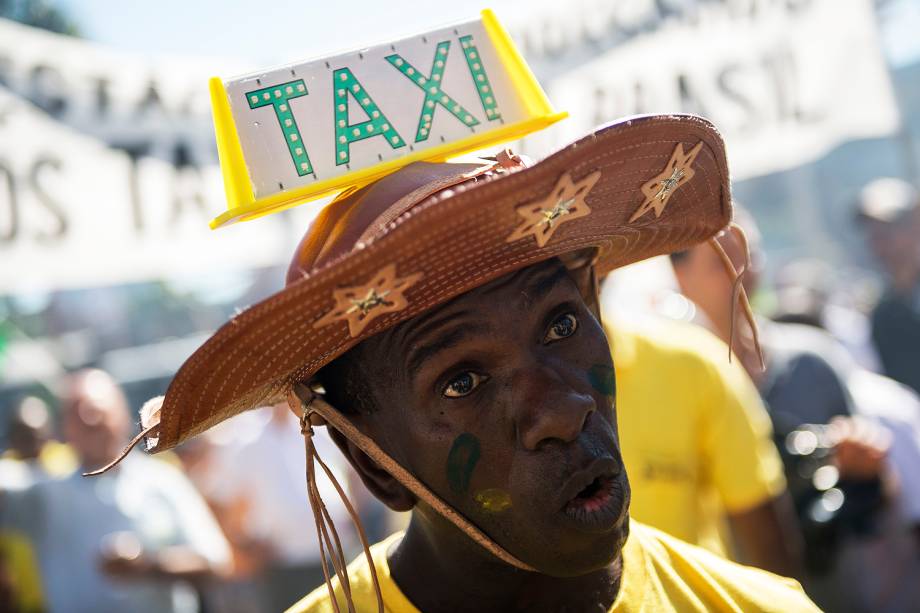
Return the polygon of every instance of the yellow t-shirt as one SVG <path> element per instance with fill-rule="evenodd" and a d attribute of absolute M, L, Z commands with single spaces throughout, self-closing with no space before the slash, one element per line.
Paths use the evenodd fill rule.
<path fill-rule="evenodd" d="M 13 603 L 13 609 L 25 613 L 36 613 L 47 610 L 43 599 L 43 592 L 39 568 L 32 545 L 25 536 L 17 532 L 3 531 L 0 535 L 0 554 L 7 580 L 12 589 Z"/>
<path fill-rule="evenodd" d="M 606 326 L 614 357 L 617 397 L 617 416 L 622 453 L 632 491 L 631 516 L 681 539 L 725 556 L 731 549 L 724 519 L 726 513 L 747 511 L 781 493 L 786 488 L 782 464 L 773 442 L 771 423 L 756 388 L 737 361 L 728 362 L 728 347 L 709 332 L 695 325 L 665 320 L 641 327 L 614 319 Z"/>
<path fill-rule="evenodd" d="M 702 549 L 677 540 L 661 532 L 633 521 L 630 527 L 630 535 L 623 550 L 623 574 L 620 591 L 611 609 L 611 613 L 656 613 L 677 612 L 752 611 L 786 613 L 818 611 L 797 582 L 757 569 L 736 564 Z M 390 613 L 419 613 L 417 609 L 400 590 L 390 575 L 386 551 L 403 536 L 398 533 L 371 547 L 386 611 Z M 362 554 L 349 565 L 349 581 L 356 610 L 360 613 L 377 611 L 375 595 L 367 561 Z M 322 585 L 289 609 L 287 613 L 329 613 L 334 612 L 326 585 Z M 340 610 L 347 610 L 338 581 L 333 579 Z M 475 603 L 469 603 L 468 610 L 476 610 Z"/>

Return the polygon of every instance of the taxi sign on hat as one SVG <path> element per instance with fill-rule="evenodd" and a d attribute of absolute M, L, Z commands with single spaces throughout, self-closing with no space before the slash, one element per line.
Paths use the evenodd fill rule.
<path fill-rule="evenodd" d="M 212 77 L 210 87 L 218 149 L 229 209 L 211 222 L 213 228 L 295 206 L 323 196 L 362 186 L 415 161 L 439 161 L 512 140 L 543 128 L 567 115 L 555 111 L 508 35 L 490 10 L 483 10 L 481 18 L 345 53 L 250 74 L 225 82 Z"/>

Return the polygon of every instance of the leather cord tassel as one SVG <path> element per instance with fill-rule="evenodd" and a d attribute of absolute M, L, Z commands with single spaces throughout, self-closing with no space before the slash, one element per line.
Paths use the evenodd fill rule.
<path fill-rule="evenodd" d="M 157 423 L 145 428 L 140 432 L 127 444 L 118 457 L 113 460 L 106 465 L 102 467 L 92 471 L 82 473 L 82 477 L 98 476 L 110 470 L 119 464 L 134 448 L 138 444 L 156 428 L 159 424 Z"/>
<path fill-rule="evenodd" d="M 312 441 L 312 429 L 308 424 L 306 429 L 302 427 L 302 432 L 305 438 L 307 491 L 310 504 L 313 513 L 320 553 L 320 560 L 326 586 L 330 597 L 331 603 L 336 613 L 341 613 L 338 604 L 334 591 L 327 562 L 326 551 L 326 536 L 323 529 L 323 520 L 313 486 L 315 478 L 313 455 L 315 450 Z"/>
<path fill-rule="evenodd" d="M 292 390 L 288 395 L 288 402 L 291 407 L 297 409 L 301 414 L 300 420 L 301 432 L 305 439 L 307 487 L 308 498 L 313 511 L 316 530 L 320 548 L 322 570 L 332 605 L 336 613 L 342 613 L 332 583 L 333 573 L 329 568 L 329 561 L 332 562 L 334 575 L 338 578 L 349 613 L 356 612 L 347 570 L 347 563 L 340 539 L 331 516 L 321 497 L 316 481 L 316 463 L 318 463 L 340 497 L 354 524 L 359 535 L 369 567 L 376 597 L 379 613 L 384 613 L 383 601 L 375 566 L 370 552 L 370 548 L 360 518 L 334 474 L 319 455 L 313 442 L 313 427 L 309 405 L 304 405 Z"/>
<path fill-rule="evenodd" d="M 730 258 L 716 238 L 712 238 L 708 240 L 709 245 L 715 250 L 732 282 L 731 313 L 729 344 L 729 361 L 731 361 L 735 335 L 735 324 L 737 309 L 740 304 L 751 331 L 761 370 L 765 370 L 765 363 L 760 342 L 758 326 L 747 295 L 742 283 L 744 273 L 750 268 L 751 262 L 747 239 L 743 229 L 733 221 L 727 229 L 739 243 L 745 258 L 745 263 L 740 271 L 736 270 Z"/>

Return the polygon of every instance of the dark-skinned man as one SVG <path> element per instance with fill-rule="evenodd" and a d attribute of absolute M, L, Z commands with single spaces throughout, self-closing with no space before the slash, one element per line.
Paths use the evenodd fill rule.
<path fill-rule="evenodd" d="M 326 581 L 290 611 L 605 611 L 816 610 L 794 581 L 738 565 L 629 520 L 629 487 L 617 439 L 614 367 L 599 316 L 596 279 L 617 266 L 695 244 L 714 236 L 730 219 L 730 191 L 722 141 L 710 123 L 693 116 L 647 116 L 606 126 L 532 167 L 508 152 L 480 164 L 410 164 L 360 189 L 350 191 L 325 208 L 307 232 L 292 261 L 285 289 L 233 318 L 184 364 L 161 403 L 141 419 L 149 450 L 160 452 L 240 411 L 285 399 L 301 420 L 306 445 L 308 490 L 317 516 L 317 534 L 330 556 Z M 409 529 L 367 549 L 346 571 L 333 525 L 324 521 L 316 481 L 326 471 L 312 444 L 312 428 L 325 424 L 368 488 L 392 509 L 412 512 Z"/>

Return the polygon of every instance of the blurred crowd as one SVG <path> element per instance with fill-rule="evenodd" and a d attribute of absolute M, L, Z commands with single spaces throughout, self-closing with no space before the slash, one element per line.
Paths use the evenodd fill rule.
<path fill-rule="evenodd" d="M 830 611 L 920 611 L 920 285 L 920 196 L 908 182 L 881 178 L 864 188 L 853 216 L 885 277 L 885 291 L 871 304 L 841 272 L 818 260 L 768 263 L 754 218 L 738 207 L 735 224 L 714 241 L 671 256 L 660 281 L 637 306 L 617 297 L 637 293 L 629 269 L 613 274 L 604 291 L 605 324 L 615 356 L 619 432 L 631 483 L 633 517 L 725 556 L 799 579 L 817 604 Z M 305 482 L 304 438 L 287 406 L 270 407 L 240 415 L 179 447 L 175 453 L 152 457 L 135 450 L 117 467 L 96 477 L 82 476 L 117 457 L 134 432 L 137 411 L 110 373 L 93 369 L 69 373 L 57 382 L 53 400 L 25 394 L 1 409 L 6 433 L 0 465 L 0 611 L 170 611 L 219 613 L 281 611 L 323 581 L 320 558 Z M 313 443 L 347 489 L 372 543 L 399 528 L 402 520 L 373 499 L 320 428 Z M 350 555 L 360 548 L 333 486 L 319 479 L 322 497 Z M 751 326 L 746 297 L 751 297 L 757 328 Z"/>
<path fill-rule="evenodd" d="M 181 447 L 177 454 L 154 458 L 136 451 L 117 467 L 98 476 L 83 476 L 83 472 L 100 468 L 119 455 L 133 431 L 132 412 L 117 382 L 103 370 L 89 369 L 69 374 L 61 383 L 57 423 L 44 400 L 28 395 L 7 413 L 10 420 L 6 450 L 0 464 L 0 611 L 82 611 L 219 612 L 282 611 L 302 596 L 306 589 L 323 581 L 304 480 L 304 443 L 298 424 L 286 406 L 267 408 L 240 416 Z M 352 500 L 362 512 L 367 532 L 378 537 L 390 530 L 379 505 L 360 491 L 352 491 Z M 355 552 L 357 544 L 334 491 L 319 484 L 330 513 L 337 521 L 346 551 Z M 318 434 L 314 442 L 344 484 L 352 478 L 325 436 Z"/>

